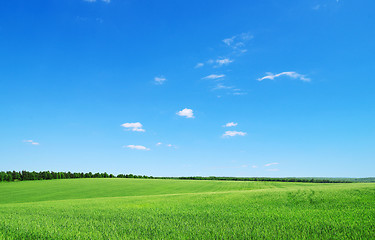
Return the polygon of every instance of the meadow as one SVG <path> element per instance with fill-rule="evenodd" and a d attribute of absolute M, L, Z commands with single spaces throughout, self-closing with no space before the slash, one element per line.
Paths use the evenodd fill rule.
<path fill-rule="evenodd" d="M 231 181 L 205 181 L 158 179 L 132 179 L 108 178 L 106 179 L 74 179 L 10 182 L 0 183 L 0 239 L 375 239 L 375 183 L 332 183 L 328 184 L 314 183 Z"/>

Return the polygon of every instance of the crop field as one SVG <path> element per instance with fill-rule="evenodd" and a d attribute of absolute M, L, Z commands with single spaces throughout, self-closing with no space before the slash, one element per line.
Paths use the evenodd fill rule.
<path fill-rule="evenodd" d="M 0 239 L 375 239 L 375 183 L 340 183 L 330 184 L 308 183 L 211 181 L 142 179 L 118 179 L 82 179 L 31 181 L 0 183 Z"/>

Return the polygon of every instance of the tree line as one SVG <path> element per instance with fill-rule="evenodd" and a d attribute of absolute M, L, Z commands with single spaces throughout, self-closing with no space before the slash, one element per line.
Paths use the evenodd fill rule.
<path fill-rule="evenodd" d="M 206 177 L 197 176 L 194 176 L 190 177 L 160 177 L 158 178 L 169 179 L 194 180 L 210 180 L 231 181 L 267 181 L 288 182 L 301 182 L 322 183 L 349 183 L 353 182 L 348 179 L 340 179 L 318 178 L 305 178 L 285 177 L 281 178 L 273 177 L 218 177 L 214 176 Z"/>
<path fill-rule="evenodd" d="M 40 180 L 63 179 L 87 178 L 154 178 L 150 176 L 127 174 L 120 174 L 116 175 L 105 173 L 107 172 L 101 173 L 91 173 L 93 172 L 86 173 L 80 172 L 82 173 L 72 172 L 64 172 L 42 171 L 38 172 L 32 171 L 33 172 L 25 171 L 0 171 L 0 182 L 4 182 L 32 180 Z"/>
<path fill-rule="evenodd" d="M 40 180 L 63 179 L 90 178 L 132 178 L 155 179 L 165 179 L 188 180 L 208 180 L 231 181 L 267 181 L 290 182 L 300 182 L 323 183 L 346 183 L 355 182 L 348 179 L 308 178 L 301 178 L 287 177 L 283 178 L 261 177 L 218 177 L 214 176 L 206 177 L 197 176 L 185 177 L 156 177 L 143 175 L 123 174 L 113 175 L 115 174 L 101 173 L 94 173 L 90 172 L 88 173 L 64 172 L 42 171 L 38 172 L 32 171 L 32 172 L 23 170 L 25 171 L 0 171 L 0 182 L 22 181 L 33 180 Z"/>

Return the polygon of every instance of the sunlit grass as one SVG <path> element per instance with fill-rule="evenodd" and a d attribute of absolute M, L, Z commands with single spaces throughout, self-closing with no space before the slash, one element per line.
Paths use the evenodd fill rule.
<path fill-rule="evenodd" d="M 318 184 L 296 183 L 239 182 L 161 180 L 114 179 L 79 179 L 73 180 L 39 181 L 33 182 L 0 184 L 1 201 L 0 208 L 0 238 L 5 239 L 374 239 L 375 205 L 375 184 Z M 3 199 L 4 193 L 11 195 Z"/>

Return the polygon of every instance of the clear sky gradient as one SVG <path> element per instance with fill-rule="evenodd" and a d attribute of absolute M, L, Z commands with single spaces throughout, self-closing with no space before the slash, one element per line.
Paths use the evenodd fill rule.
<path fill-rule="evenodd" d="M 39 170 L 126 173 L 159 176 L 297 176 L 363 177 L 374 176 L 375 161 L 375 56 L 375 1 L 330 0 L 198 1 L 90 0 L 14 0 L 0 2 L 0 170 Z"/>

